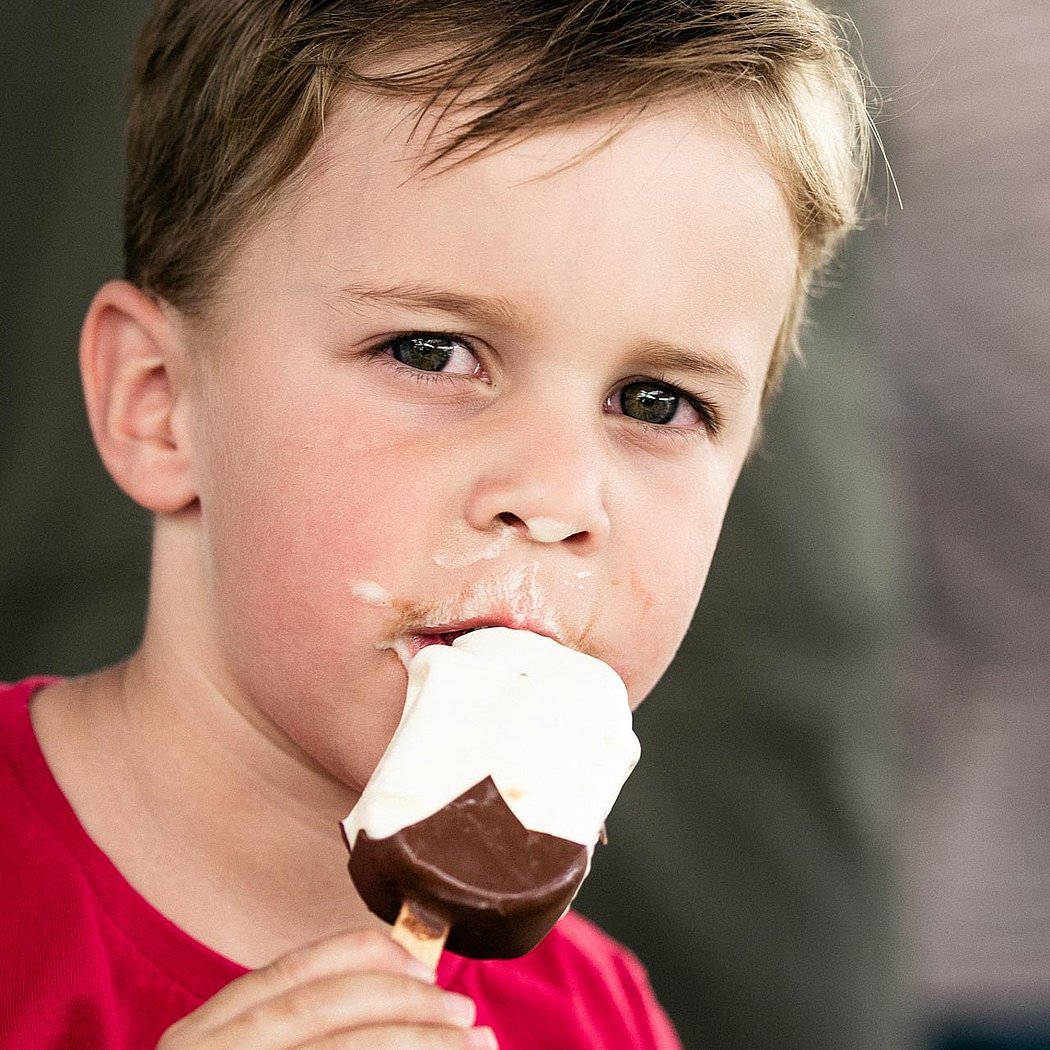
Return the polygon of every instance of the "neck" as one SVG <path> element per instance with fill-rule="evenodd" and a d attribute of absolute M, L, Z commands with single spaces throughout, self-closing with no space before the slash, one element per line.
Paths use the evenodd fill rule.
<path fill-rule="evenodd" d="M 378 924 L 356 895 L 346 869 L 347 855 L 338 824 L 356 801 L 356 795 L 267 728 L 250 722 L 225 691 L 190 659 L 193 648 L 165 644 L 172 635 L 151 615 L 143 647 L 124 665 L 44 691 L 34 704 L 33 717 L 48 763 L 88 832 L 140 894 L 190 935 L 237 962 L 255 967 L 296 946 L 341 929 Z"/>

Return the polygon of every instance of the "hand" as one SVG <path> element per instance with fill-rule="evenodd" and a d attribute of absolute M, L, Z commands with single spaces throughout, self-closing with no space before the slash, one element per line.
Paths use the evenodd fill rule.
<path fill-rule="evenodd" d="M 437 988 L 430 973 L 390 938 L 376 931 L 340 934 L 291 953 L 232 982 L 204 1004 L 171 1027 L 160 1040 L 157 1050 L 374 1050 L 496 1050 L 497 1044 L 489 1028 L 474 1028 L 475 1004 L 467 997 Z"/>

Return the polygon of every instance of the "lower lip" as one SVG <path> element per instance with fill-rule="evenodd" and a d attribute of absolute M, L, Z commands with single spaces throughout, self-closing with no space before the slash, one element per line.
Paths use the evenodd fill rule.
<path fill-rule="evenodd" d="M 456 631 L 438 634 L 428 634 L 418 635 L 415 640 L 417 650 L 434 645 L 439 645 L 450 646 L 456 639 L 469 632 L 465 631 Z"/>
<path fill-rule="evenodd" d="M 451 644 L 442 635 L 419 635 L 413 641 L 413 648 L 417 651 L 435 645 L 446 645 Z"/>
<path fill-rule="evenodd" d="M 457 638 L 468 631 L 457 632 L 404 635 L 388 643 L 380 644 L 378 648 L 391 650 L 396 654 L 406 671 L 417 654 L 426 648 L 433 646 L 449 646 Z"/>

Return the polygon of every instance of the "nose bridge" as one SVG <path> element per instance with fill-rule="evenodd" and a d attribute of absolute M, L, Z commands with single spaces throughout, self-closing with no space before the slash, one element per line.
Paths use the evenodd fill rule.
<path fill-rule="evenodd" d="M 607 537 L 609 526 L 607 508 L 608 452 L 599 422 L 583 409 L 560 404 L 545 410 L 507 413 L 507 417 L 493 420 L 491 437 L 476 473 L 467 514 L 472 526 L 487 530 L 496 520 L 518 524 L 531 540 L 540 543 L 556 543 L 566 540 L 593 550 Z"/>

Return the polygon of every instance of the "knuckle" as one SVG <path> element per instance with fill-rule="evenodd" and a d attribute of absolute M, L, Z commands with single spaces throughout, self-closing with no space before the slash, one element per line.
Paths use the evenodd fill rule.
<path fill-rule="evenodd" d="M 267 1026 L 298 1032 L 304 1030 L 325 1011 L 326 1001 L 317 985 L 303 984 L 290 989 L 284 994 L 260 1007 L 257 1016 Z"/>
<path fill-rule="evenodd" d="M 348 947 L 351 951 L 365 955 L 371 958 L 383 959 L 397 957 L 397 947 L 386 933 L 373 929 L 352 931 L 348 936 Z"/>
<path fill-rule="evenodd" d="M 232 1021 L 224 1031 L 231 1046 L 252 1046 L 254 1040 L 264 1036 L 271 1037 L 279 1035 L 297 1039 L 304 1036 L 316 1022 L 318 1005 L 312 988 L 300 986 L 289 990 L 276 998 L 254 1005 Z"/>
<path fill-rule="evenodd" d="M 270 973 L 281 982 L 291 986 L 302 985 L 314 977 L 313 957 L 311 951 L 307 948 L 300 948 L 286 954 L 270 964 Z"/>

